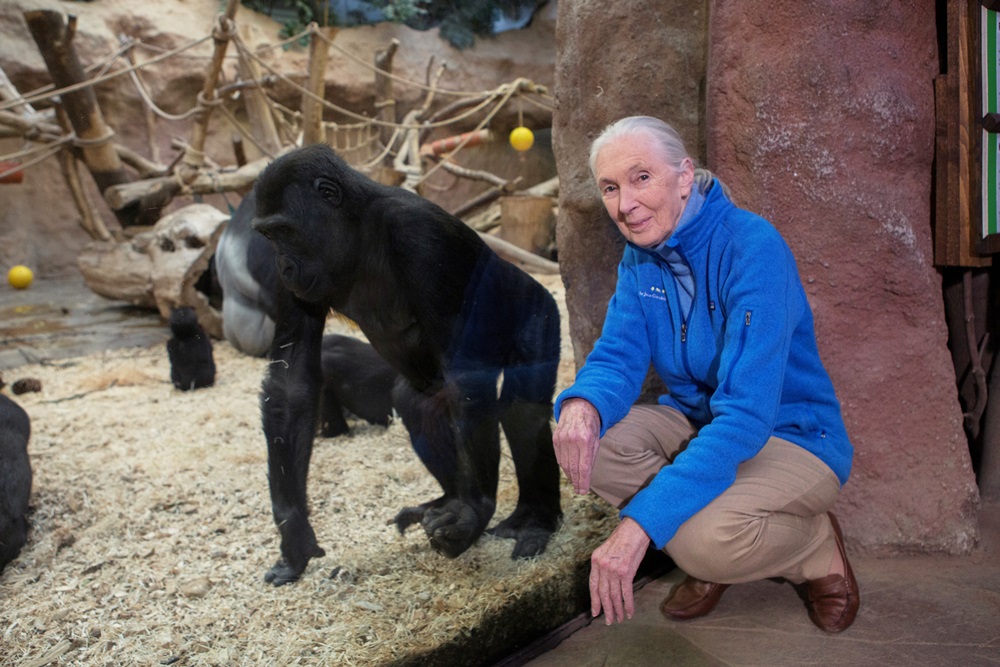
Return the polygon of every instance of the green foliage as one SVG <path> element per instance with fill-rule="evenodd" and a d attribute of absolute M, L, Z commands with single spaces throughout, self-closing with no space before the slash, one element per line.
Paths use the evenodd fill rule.
<path fill-rule="evenodd" d="M 372 5 L 380 8 L 385 16 L 387 21 L 398 23 L 406 23 L 417 18 L 424 13 L 425 9 L 422 9 L 418 0 L 386 0 L 379 2 L 376 0 L 371 3 Z"/>
<path fill-rule="evenodd" d="M 417 29 L 426 30 L 437 26 L 441 36 L 459 50 L 473 46 L 476 36 L 492 35 L 496 19 L 504 16 L 515 17 L 523 10 L 543 5 L 546 0 L 362 0 L 361 4 L 380 11 L 383 18 L 370 18 L 378 13 L 349 10 L 345 21 L 347 25 L 383 20 L 405 24 Z M 331 9 L 331 5 L 343 7 L 344 3 L 338 4 L 338 0 L 240 0 L 244 6 L 271 16 L 282 22 L 281 37 L 286 38 L 299 33 L 313 20 L 320 25 L 338 25 L 337 14 Z"/>

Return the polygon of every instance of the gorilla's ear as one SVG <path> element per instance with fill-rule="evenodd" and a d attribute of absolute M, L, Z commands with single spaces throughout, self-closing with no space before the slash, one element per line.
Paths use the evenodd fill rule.
<path fill-rule="evenodd" d="M 334 206 L 340 206 L 342 199 L 342 191 L 339 185 L 329 178 L 321 176 L 316 179 L 313 184 L 314 188 L 325 201 Z"/>

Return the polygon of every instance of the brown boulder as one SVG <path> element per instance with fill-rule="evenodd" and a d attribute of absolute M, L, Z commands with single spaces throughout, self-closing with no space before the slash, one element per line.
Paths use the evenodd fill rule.
<path fill-rule="evenodd" d="M 783 0 L 768 4 L 713 2 L 707 14 L 701 4 L 673 3 L 653 13 L 646 3 L 585 1 L 559 4 L 555 151 L 562 185 L 557 238 L 578 365 L 600 332 L 607 300 L 612 291 L 622 242 L 598 200 L 586 163 L 589 142 L 606 123 L 622 116 L 646 113 L 673 122 L 692 149 L 701 144 L 698 128 L 704 123 L 707 164 L 729 184 L 738 203 L 771 219 L 792 246 L 815 316 L 821 354 L 836 386 L 856 452 L 854 471 L 837 505 L 851 546 L 881 553 L 928 551 L 967 553 L 976 542 L 978 496 L 956 394 L 955 375 L 949 355 L 940 277 L 933 265 L 930 219 L 934 127 L 933 80 L 938 71 L 934 2 L 921 0 L 919 9 L 885 1 L 857 0 L 836 4 Z M 707 54 L 706 99 L 698 96 Z"/>

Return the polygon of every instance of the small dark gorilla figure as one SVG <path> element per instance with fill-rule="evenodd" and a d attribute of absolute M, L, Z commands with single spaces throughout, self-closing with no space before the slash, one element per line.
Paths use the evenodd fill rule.
<path fill-rule="evenodd" d="M 344 414 L 344 409 L 374 425 L 388 426 L 393 415 L 392 393 L 399 373 L 382 359 L 371 345 L 352 337 L 329 333 L 322 340 L 321 362 L 323 382 L 320 410 L 320 436 L 333 437 L 350 432 Z"/>
<path fill-rule="evenodd" d="M 520 495 L 515 510 L 490 531 L 495 535 L 516 539 L 512 558 L 540 555 L 560 522 L 559 471 L 552 448 L 550 423 L 560 348 L 558 307 L 550 293 L 529 275 L 497 256 L 472 229 L 436 205 L 408 191 L 376 183 L 351 168 L 327 146 L 311 146 L 277 158 L 260 176 L 255 186 L 256 214 L 252 227 L 268 238 L 275 249 L 277 272 L 290 293 L 276 299 L 276 329 L 261 397 L 263 427 L 267 441 L 272 512 L 281 536 L 281 557 L 264 578 L 276 586 L 297 580 L 311 558 L 324 555 L 308 519 L 306 483 L 322 378 L 320 347 L 326 315 L 331 308 L 355 321 L 379 354 L 402 376 L 392 396 L 419 457 L 443 488 L 442 497 L 400 511 L 394 520 L 401 531 L 419 521 L 434 548 L 451 558 L 460 555 L 480 537 L 494 514 L 500 461 L 499 425 L 505 430 L 515 466 Z"/>
<path fill-rule="evenodd" d="M 214 266 L 223 295 L 222 309 L 224 338 L 236 349 L 251 356 L 264 356 L 268 351 L 274 336 L 276 311 L 275 302 L 279 294 L 288 294 L 279 281 L 274 259 L 274 252 L 267 240 L 251 228 L 256 206 L 255 196 L 252 191 L 241 202 L 219 239 L 214 255 Z"/>
<path fill-rule="evenodd" d="M 15 401 L 0 393 L 0 572 L 16 557 L 27 540 L 28 526 L 27 516 L 32 482 L 32 472 L 27 447 L 30 435 L 30 421 L 28 415 Z"/>
<path fill-rule="evenodd" d="M 216 369 L 214 360 L 212 343 L 208 335 L 198 322 L 194 309 L 188 306 L 172 308 L 169 323 L 173 336 L 168 340 L 166 345 L 171 366 L 171 381 L 176 388 L 185 391 L 212 386 L 214 382 Z"/>

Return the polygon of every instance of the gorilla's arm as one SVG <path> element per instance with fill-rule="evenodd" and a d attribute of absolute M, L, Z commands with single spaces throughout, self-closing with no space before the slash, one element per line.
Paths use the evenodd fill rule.
<path fill-rule="evenodd" d="M 270 362 L 262 387 L 261 400 L 262 421 L 268 450 L 269 482 L 273 516 L 281 536 L 281 557 L 265 576 L 264 580 L 277 586 L 297 580 L 311 558 L 323 556 L 325 552 L 318 546 L 314 532 L 308 520 L 307 477 L 317 419 L 319 398 L 322 384 L 321 361 L 321 347 L 326 311 L 322 306 L 303 303 L 289 295 L 278 302 L 277 325 L 269 356 Z"/>

